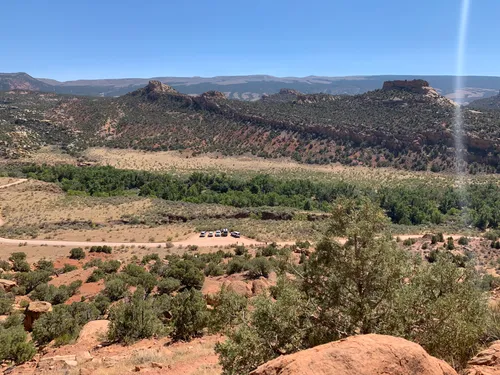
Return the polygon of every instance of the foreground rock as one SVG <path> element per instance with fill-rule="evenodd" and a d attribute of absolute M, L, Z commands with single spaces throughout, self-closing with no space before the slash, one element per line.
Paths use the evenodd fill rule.
<path fill-rule="evenodd" d="M 479 353 L 479 354 L 469 361 L 467 369 L 464 375 L 500 375 L 500 341 L 495 341 L 489 348 Z"/>
<path fill-rule="evenodd" d="M 12 281 L 13 280 L 0 279 L 0 288 L 2 288 L 7 292 L 9 292 L 17 285 L 16 282 Z"/>
<path fill-rule="evenodd" d="M 49 302 L 39 301 L 30 302 L 28 306 L 25 311 L 24 326 L 27 331 L 31 331 L 33 328 L 33 323 L 43 314 L 52 311 L 52 306 Z"/>
<path fill-rule="evenodd" d="M 263 365 L 250 374 L 255 375 L 328 375 L 332 374 L 339 375 L 371 375 L 375 374 L 392 375 L 458 375 L 446 362 L 431 356 L 419 345 L 400 338 L 381 335 L 361 335 L 319 346 L 290 355 L 282 356 Z"/>
<path fill-rule="evenodd" d="M 76 344 L 84 344 L 90 347 L 96 345 L 102 341 L 106 336 L 108 332 L 109 328 L 110 320 L 97 320 L 93 321 L 90 321 L 82 327 Z"/>

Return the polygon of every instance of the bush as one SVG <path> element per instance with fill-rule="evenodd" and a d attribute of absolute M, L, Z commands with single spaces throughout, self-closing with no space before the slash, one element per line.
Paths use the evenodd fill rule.
<path fill-rule="evenodd" d="M 121 266 L 121 262 L 117 260 L 111 260 L 103 262 L 101 265 L 98 266 L 104 273 L 109 274 L 116 273 L 119 269 Z"/>
<path fill-rule="evenodd" d="M 224 274 L 224 270 L 222 266 L 218 263 L 214 262 L 209 262 L 211 263 L 208 263 L 204 270 L 205 277 L 206 276 L 220 276 Z"/>
<path fill-rule="evenodd" d="M 67 273 L 78 269 L 79 268 L 73 265 L 68 264 L 64 264 L 63 268 L 58 271 L 61 273 Z"/>
<path fill-rule="evenodd" d="M 149 262 L 153 260 L 158 261 L 160 261 L 160 257 L 159 257 L 158 253 L 151 253 L 153 254 L 148 254 L 142 257 L 141 263 L 145 265 L 149 263 Z"/>
<path fill-rule="evenodd" d="M 36 267 L 37 270 L 50 272 L 52 274 L 54 273 L 55 269 L 54 270 L 54 265 L 52 261 L 47 260 L 44 258 L 45 259 L 41 259 L 37 262 Z"/>
<path fill-rule="evenodd" d="M 277 244 L 273 242 L 269 245 L 263 248 L 262 250 L 262 254 L 264 257 L 268 257 L 276 255 L 278 252 Z"/>
<path fill-rule="evenodd" d="M 12 263 L 12 269 L 17 272 L 28 272 L 30 271 L 30 267 L 26 260 L 26 254 L 23 252 L 13 252 L 9 258 L 9 259 Z"/>
<path fill-rule="evenodd" d="M 160 295 L 165 294 L 170 294 L 180 289 L 181 285 L 180 281 L 174 278 L 168 277 L 161 279 L 158 283 L 157 288 L 158 292 Z"/>
<path fill-rule="evenodd" d="M 227 286 L 223 285 L 220 291 L 216 295 L 212 296 L 213 301 L 211 303 L 214 309 L 210 312 L 209 323 L 209 330 L 213 333 L 224 333 L 229 331 L 243 322 L 244 313 L 246 312 L 247 302 L 247 297 L 239 295 L 232 291 L 227 290 Z"/>
<path fill-rule="evenodd" d="M 448 237 L 447 240 L 447 247 L 446 245 L 447 250 L 454 250 L 455 248 L 454 241 L 452 237 Z"/>
<path fill-rule="evenodd" d="M 260 258 L 253 258 L 253 259 L 249 261 L 248 268 L 248 276 L 252 278 L 266 277 L 267 278 L 271 269 L 271 265 L 268 259 L 267 259 L 263 257 L 258 257 Z"/>
<path fill-rule="evenodd" d="M 92 302 L 94 305 L 98 310 L 101 315 L 105 315 L 106 314 L 111 303 L 110 299 L 101 293 L 96 296 L 95 297 Z"/>
<path fill-rule="evenodd" d="M 50 282 L 50 272 L 44 271 L 34 271 L 30 272 L 23 272 L 16 275 L 18 285 L 24 287 L 26 293 L 30 293 L 34 288 L 40 284 Z"/>
<path fill-rule="evenodd" d="M 14 302 L 15 299 L 13 294 L 5 292 L 3 288 L 0 288 L 0 315 L 4 315 L 8 314 L 12 310 L 12 306 Z"/>
<path fill-rule="evenodd" d="M 8 261 L 2 260 L 0 260 L 0 268 L 7 272 L 11 270 L 11 265 Z"/>
<path fill-rule="evenodd" d="M 0 326 L 0 361 L 13 361 L 17 364 L 23 363 L 32 359 L 36 353 L 36 349 L 32 342 L 27 342 L 27 335 L 22 325 L 17 325 L 7 328 Z"/>
<path fill-rule="evenodd" d="M 458 243 L 460 245 L 468 245 L 469 243 L 469 239 L 467 237 L 463 237 L 463 236 L 459 238 Z"/>
<path fill-rule="evenodd" d="M 124 297 L 126 293 L 128 288 L 126 282 L 119 278 L 114 276 L 114 278 L 107 280 L 105 284 L 105 289 L 103 290 L 103 294 L 108 297 L 112 301 L 116 301 Z"/>
<path fill-rule="evenodd" d="M 112 247 L 110 246 L 105 245 L 103 246 L 92 246 L 89 251 L 91 253 L 102 253 L 111 254 L 112 250 Z"/>
<path fill-rule="evenodd" d="M 101 267 L 103 263 L 103 262 L 101 259 L 97 258 L 95 258 L 84 264 L 83 268 L 86 269 L 90 268 L 91 267 Z"/>
<path fill-rule="evenodd" d="M 68 308 L 66 305 L 56 305 L 52 311 L 41 315 L 34 323 L 32 335 L 34 340 L 40 345 L 44 345 L 58 338 L 68 335 L 71 337 L 76 337 L 78 333 L 79 328 Z"/>
<path fill-rule="evenodd" d="M 207 314 L 206 303 L 202 295 L 198 290 L 191 289 L 182 292 L 173 297 L 172 302 L 173 329 L 172 336 L 174 340 L 188 340 L 201 334 L 207 323 Z"/>
<path fill-rule="evenodd" d="M 100 280 L 105 278 L 106 275 L 102 269 L 95 269 L 89 277 L 87 278 L 86 282 L 90 283 L 92 282 L 96 282 Z"/>
<path fill-rule="evenodd" d="M 83 283 L 79 279 L 66 286 L 67 285 L 61 285 L 60 287 L 56 287 L 53 285 L 49 285 L 45 283 L 39 285 L 31 292 L 30 297 L 33 300 L 47 301 L 54 305 L 63 303 L 76 293 Z"/>
<path fill-rule="evenodd" d="M 79 260 L 84 259 L 86 255 L 84 250 L 81 248 L 74 248 L 70 250 L 70 259 L 74 259 Z"/>
<path fill-rule="evenodd" d="M 119 302 L 116 306 L 112 307 L 109 315 L 110 325 L 108 335 L 108 339 L 115 342 L 123 342 L 128 344 L 140 339 L 146 338 L 150 338 L 156 335 L 160 335 L 163 331 L 163 325 L 156 315 L 152 298 L 145 298 L 143 288 L 138 288 L 128 302 Z"/>
<path fill-rule="evenodd" d="M 406 246 L 410 246 L 416 243 L 416 239 L 414 238 L 408 238 L 403 241 L 403 245 Z"/>
<path fill-rule="evenodd" d="M 243 259 L 240 257 L 235 257 L 228 262 L 226 269 L 226 273 L 227 275 L 231 275 L 236 273 L 240 273 L 244 271 L 247 266 L 247 262 Z"/>
<path fill-rule="evenodd" d="M 245 247 L 244 245 L 237 245 L 235 248 L 235 255 L 238 256 L 242 256 L 248 253 L 248 251 Z"/>
<path fill-rule="evenodd" d="M 189 260 L 178 260 L 172 262 L 169 266 L 165 273 L 165 276 L 173 278 L 180 280 L 182 286 L 188 288 L 192 288 L 201 289 L 203 285 L 204 279 L 204 275 L 199 268 L 196 267 L 193 261 Z"/>

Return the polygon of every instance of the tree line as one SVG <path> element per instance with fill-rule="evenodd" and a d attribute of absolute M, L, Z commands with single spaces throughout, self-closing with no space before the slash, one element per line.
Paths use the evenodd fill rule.
<path fill-rule="evenodd" d="M 378 204 L 395 224 L 416 225 L 427 223 L 438 224 L 444 222 L 448 217 L 463 215 L 467 225 L 472 225 L 480 229 L 498 228 L 500 220 L 500 187 L 493 183 L 474 183 L 467 186 L 464 192 L 451 186 L 445 187 L 410 181 L 391 186 L 386 185 L 380 188 L 366 186 L 359 183 L 338 180 L 325 182 L 318 182 L 307 179 L 283 179 L 264 174 L 260 174 L 250 178 L 246 178 L 219 173 L 194 172 L 188 176 L 180 176 L 164 173 L 153 173 L 144 171 L 122 170 L 107 166 L 79 167 L 68 165 L 47 166 L 31 165 L 22 168 L 22 172 L 28 177 L 58 184 L 68 193 L 95 196 L 114 196 L 132 194 L 148 197 L 155 197 L 167 200 L 197 203 L 213 203 L 237 207 L 287 207 L 305 210 L 331 211 L 332 202 L 339 198 L 359 199 L 367 198 Z"/>

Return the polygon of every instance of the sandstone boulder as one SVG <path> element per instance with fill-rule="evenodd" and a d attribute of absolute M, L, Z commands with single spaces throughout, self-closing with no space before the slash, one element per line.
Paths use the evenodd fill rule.
<path fill-rule="evenodd" d="M 0 288 L 2 288 L 7 292 L 9 292 L 17 285 L 15 281 L 4 279 L 0 279 Z"/>
<path fill-rule="evenodd" d="M 91 321 L 84 325 L 81 330 L 79 336 L 77 340 L 77 344 L 84 344 L 90 347 L 95 345 L 101 342 L 102 338 L 105 337 L 109 329 L 110 320 L 94 320 L 96 321 Z"/>
<path fill-rule="evenodd" d="M 403 339 L 384 335 L 361 335 L 319 346 L 290 355 L 282 356 L 262 365 L 250 375 L 327 375 L 372 375 L 376 374 L 391 375 L 458 375 L 455 371 L 445 362 L 427 354 L 421 346 Z"/>
<path fill-rule="evenodd" d="M 234 281 L 224 282 L 223 286 L 224 284 L 229 292 L 230 291 L 231 291 L 239 295 L 247 297 L 251 297 L 252 295 L 252 290 L 250 286 L 250 285 L 243 281 L 235 280 Z"/>
<path fill-rule="evenodd" d="M 52 311 L 52 306 L 49 302 L 41 301 L 36 301 L 34 302 L 30 302 L 25 310 L 24 327 L 27 331 L 31 331 L 33 328 L 33 323 L 43 314 Z"/>
<path fill-rule="evenodd" d="M 252 283 L 252 292 L 254 296 L 267 293 L 268 287 L 269 289 L 269 284 L 265 278 L 259 278 L 261 279 L 253 280 Z"/>
<path fill-rule="evenodd" d="M 481 352 L 469 361 L 466 371 L 465 370 L 465 375 L 500 375 L 500 341 L 495 341 L 489 348 Z"/>

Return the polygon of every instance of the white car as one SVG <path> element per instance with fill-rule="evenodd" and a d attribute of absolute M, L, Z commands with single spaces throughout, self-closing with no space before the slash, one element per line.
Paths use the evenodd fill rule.
<path fill-rule="evenodd" d="M 219 230 L 218 229 L 215 233 L 215 237 L 221 237 L 221 231 Z"/>
<path fill-rule="evenodd" d="M 208 237 L 213 237 L 213 235 L 214 235 L 212 231 L 211 230 L 208 234 Z"/>

